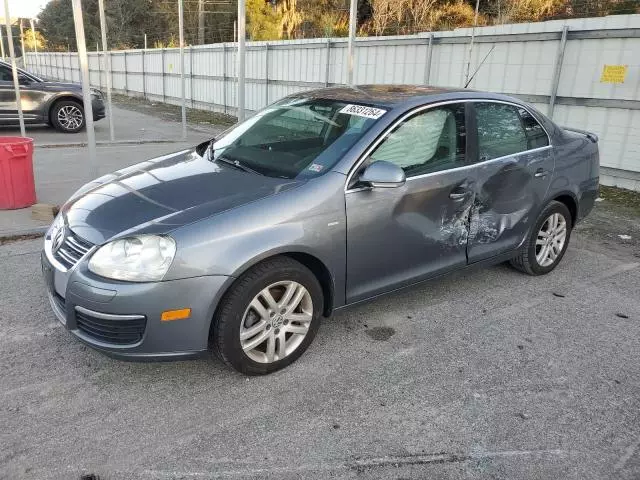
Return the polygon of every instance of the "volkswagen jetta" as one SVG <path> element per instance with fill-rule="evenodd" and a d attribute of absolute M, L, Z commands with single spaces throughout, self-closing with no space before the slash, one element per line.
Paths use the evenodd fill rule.
<path fill-rule="evenodd" d="M 53 312 L 75 337 L 98 350 L 122 359 L 183 358 L 212 350 L 227 364 L 247 374 L 263 374 L 282 368 L 297 359 L 312 342 L 322 319 L 337 309 L 462 268 L 508 261 L 516 268 L 531 275 L 546 275 L 559 264 L 568 246 L 572 228 L 591 210 L 598 192 L 599 157 L 596 135 L 560 127 L 526 103 L 504 95 L 416 86 L 361 86 L 324 89 L 288 96 L 223 134 L 194 148 L 147 161 L 104 176 L 82 187 L 63 207 L 45 237 L 42 264 Z"/>

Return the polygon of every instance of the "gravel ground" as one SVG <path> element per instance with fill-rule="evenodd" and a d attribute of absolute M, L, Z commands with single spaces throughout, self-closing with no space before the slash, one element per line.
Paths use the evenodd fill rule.
<path fill-rule="evenodd" d="M 624 217 L 617 207 L 604 201 L 575 234 L 561 266 L 543 279 L 523 275 L 504 265 L 453 275 L 337 313 L 325 322 L 309 351 L 294 365 L 268 377 L 244 378 L 211 359 L 169 363 L 125 363 L 108 358 L 77 343 L 56 321 L 47 302 L 39 265 L 40 240 L 24 240 L 0 246 L 0 332 L 0 479 L 77 479 L 92 472 L 102 479 L 314 478 L 543 479 L 640 479 L 640 262 L 637 239 L 638 218 Z M 620 239 L 619 234 L 632 236 L 631 241 Z"/>

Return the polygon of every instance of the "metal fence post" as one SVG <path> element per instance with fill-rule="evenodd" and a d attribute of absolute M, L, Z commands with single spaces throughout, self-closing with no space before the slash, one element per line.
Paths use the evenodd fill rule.
<path fill-rule="evenodd" d="M 223 63 L 222 61 L 223 69 L 222 75 L 223 87 L 223 109 L 225 114 L 227 114 L 227 85 L 226 78 L 227 80 L 226 73 L 226 44 L 222 42 L 222 49 Z"/>
<path fill-rule="evenodd" d="M 426 59 L 425 72 L 424 81 L 425 85 L 429 85 L 430 79 L 431 64 L 432 60 L 433 42 L 434 35 L 430 32 L 428 40 L 427 55 Z"/>
<path fill-rule="evenodd" d="M 193 45 L 191 45 L 189 49 L 189 65 L 190 95 L 191 107 L 193 110 L 194 106 L 193 81 Z"/>
<path fill-rule="evenodd" d="M 560 43 L 557 54 L 555 66 L 549 105 L 548 112 L 548 116 L 552 119 L 558 89 L 562 66 L 568 31 L 568 27 L 566 24 L 563 28 Z"/>
<path fill-rule="evenodd" d="M 269 104 L 269 44 L 265 42 L 265 106 Z"/>
<path fill-rule="evenodd" d="M 163 104 L 166 100 L 165 87 L 165 50 L 163 47 L 161 50 L 161 61 L 162 73 L 161 71 L 162 78 L 162 94 Z"/>
<path fill-rule="evenodd" d="M 101 61 L 101 57 L 99 53 L 96 53 L 96 56 L 98 65 L 99 81 L 98 81 L 100 89 L 102 89 L 103 84 L 102 79 L 103 81 L 102 72 Z"/>
<path fill-rule="evenodd" d="M 327 38 L 326 45 L 326 59 L 325 80 L 325 87 L 329 87 L 330 62 L 330 56 L 331 42 L 330 38 Z"/>
<path fill-rule="evenodd" d="M 146 98 L 146 92 L 145 71 L 145 52 L 147 52 L 143 49 L 141 53 L 142 59 L 141 58 L 142 70 L 141 72 L 142 76 L 142 88 L 143 98 L 147 99 Z"/>
<path fill-rule="evenodd" d="M 127 52 L 128 51 L 124 50 L 124 86 L 125 94 L 128 95 L 128 73 L 129 75 L 127 64 Z"/>
<path fill-rule="evenodd" d="M 238 0 L 237 31 L 236 68 L 235 76 L 237 80 L 236 107 L 236 116 L 239 123 L 245 120 L 245 83 L 246 61 L 246 0 Z"/>
<path fill-rule="evenodd" d="M 348 51 L 347 57 L 347 83 L 350 87 L 354 85 L 355 51 L 355 41 L 357 25 L 357 8 L 358 4 L 357 0 L 350 0 L 349 30 L 348 43 L 347 47 Z"/>

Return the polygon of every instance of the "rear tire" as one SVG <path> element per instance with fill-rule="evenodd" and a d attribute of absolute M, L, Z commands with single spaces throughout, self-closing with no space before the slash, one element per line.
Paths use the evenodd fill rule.
<path fill-rule="evenodd" d="M 51 111 L 50 120 L 53 126 L 58 130 L 64 133 L 77 133 L 85 127 L 86 121 L 83 106 L 77 102 L 69 100 L 62 100 L 55 103 Z"/>
<path fill-rule="evenodd" d="M 222 299 L 213 320 L 210 336 L 210 345 L 214 353 L 227 365 L 247 375 L 263 375 L 282 369 L 297 360 L 313 341 L 319 327 L 324 301 L 321 285 L 309 269 L 293 259 L 282 256 L 270 259 L 256 265 L 239 277 Z"/>
<path fill-rule="evenodd" d="M 534 226 L 526 243 L 519 252 L 509 263 L 515 268 L 530 275 L 543 275 L 549 273 L 559 264 L 565 253 L 569 243 L 572 227 L 572 219 L 570 211 L 563 203 L 556 201 L 551 201 L 540 214 Z"/>

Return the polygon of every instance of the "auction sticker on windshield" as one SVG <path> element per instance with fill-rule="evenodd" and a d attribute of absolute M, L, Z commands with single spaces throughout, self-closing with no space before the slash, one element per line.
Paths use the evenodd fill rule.
<path fill-rule="evenodd" d="M 379 118 L 386 113 L 386 110 L 377 108 L 353 104 L 349 104 L 344 107 L 340 110 L 340 113 L 358 116 L 368 118 L 375 119 Z"/>

